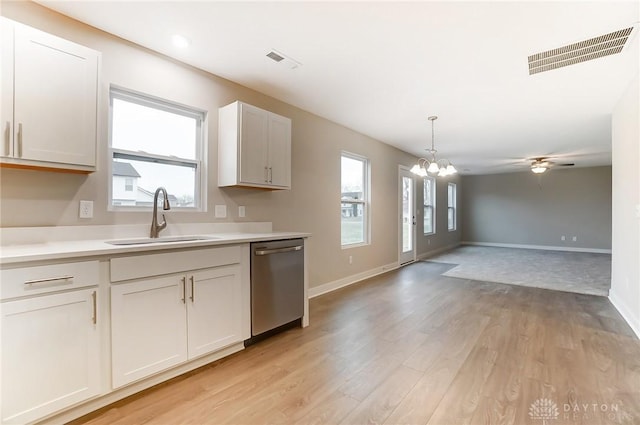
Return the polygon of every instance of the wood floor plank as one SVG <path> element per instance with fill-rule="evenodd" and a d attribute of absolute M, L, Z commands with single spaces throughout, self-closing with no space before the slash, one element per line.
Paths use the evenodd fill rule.
<path fill-rule="evenodd" d="M 72 425 L 187 424 L 310 424 L 367 423 L 439 425 L 488 424 L 523 425 L 539 423 L 528 416 L 533 402 L 544 399 L 556 404 L 559 413 L 553 425 L 640 424 L 640 342 L 606 298 L 446 277 L 440 275 L 452 265 L 419 262 L 310 300 L 311 325 L 304 329 L 293 329 L 251 346 L 242 351 L 74 421 Z M 587 411 L 594 404 L 617 409 L 612 419 L 602 412 Z"/>
<path fill-rule="evenodd" d="M 399 404 L 405 396 L 422 376 L 422 373 L 407 367 L 399 365 L 396 369 L 347 416 L 340 424 L 382 424 Z"/>

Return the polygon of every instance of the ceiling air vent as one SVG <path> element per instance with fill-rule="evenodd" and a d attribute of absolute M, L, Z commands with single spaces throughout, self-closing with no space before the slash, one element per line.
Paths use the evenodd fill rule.
<path fill-rule="evenodd" d="M 291 69 L 295 69 L 301 66 L 302 64 L 288 56 L 283 54 L 284 53 L 279 52 L 273 49 L 265 55 L 279 64 L 286 66 Z"/>
<path fill-rule="evenodd" d="M 277 62 L 284 60 L 284 57 L 273 51 L 270 51 L 266 56 Z"/>
<path fill-rule="evenodd" d="M 529 56 L 528 58 L 529 70 L 530 75 L 555 69 L 591 60 L 610 55 L 620 53 L 629 39 L 635 27 L 631 27 L 593 38 Z"/>

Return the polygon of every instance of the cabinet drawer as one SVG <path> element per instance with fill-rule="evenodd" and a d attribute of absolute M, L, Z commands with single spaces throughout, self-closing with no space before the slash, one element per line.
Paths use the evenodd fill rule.
<path fill-rule="evenodd" d="M 0 299 L 6 299 L 40 294 L 97 285 L 99 281 L 99 261 L 84 261 L 82 262 L 64 263 L 38 266 L 17 268 L 0 270 Z"/>
<path fill-rule="evenodd" d="M 165 253 L 141 255 L 113 258 L 110 261 L 111 282 L 115 282 L 182 272 L 241 263 L 241 249 L 239 245 L 234 246 L 229 246 L 192 250 L 187 250 Z"/>

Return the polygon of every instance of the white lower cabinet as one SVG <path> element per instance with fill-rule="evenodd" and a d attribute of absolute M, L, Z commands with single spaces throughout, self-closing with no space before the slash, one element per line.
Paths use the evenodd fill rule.
<path fill-rule="evenodd" d="M 99 394 L 100 390 L 100 340 L 97 322 L 97 288 L 90 288 L 3 302 L 0 308 L 2 324 L 1 338 L 2 388 L 2 422 L 6 424 L 31 422 Z"/>
<path fill-rule="evenodd" d="M 190 272 L 140 279 L 125 283 L 111 284 L 112 347 L 112 371 L 113 387 L 117 388 L 197 357 L 243 340 L 242 329 L 242 285 L 240 265 L 236 264 Z"/>
<path fill-rule="evenodd" d="M 195 272 L 189 276 L 188 282 L 190 295 L 187 301 L 188 349 L 188 358 L 194 358 L 243 340 L 242 331 L 242 310 L 240 266 L 229 266 Z"/>

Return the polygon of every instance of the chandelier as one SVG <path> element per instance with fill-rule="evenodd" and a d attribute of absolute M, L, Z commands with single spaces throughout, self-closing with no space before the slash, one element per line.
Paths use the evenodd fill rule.
<path fill-rule="evenodd" d="M 431 157 L 430 159 L 426 158 L 419 158 L 417 163 L 410 169 L 411 172 L 419 176 L 424 177 L 429 174 L 436 175 L 439 177 L 443 177 L 457 173 L 456 169 L 448 159 L 437 159 L 436 156 L 437 151 L 434 147 L 434 121 L 439 117 L 435 116 L 429 116 L 428 118 L 431 122 L 432 129 L 431 148 L 427 150 Z"/>

